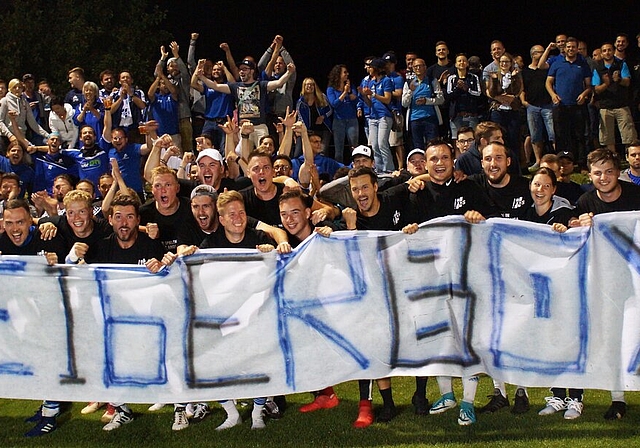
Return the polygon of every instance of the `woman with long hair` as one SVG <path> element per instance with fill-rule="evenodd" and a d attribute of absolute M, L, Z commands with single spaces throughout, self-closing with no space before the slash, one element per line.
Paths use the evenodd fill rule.
<path fill-rule="evenodd" d="M 301 93 L 296 106 L 298 118 L 304 122 L 308 130 L 316 134 L 321 136 L 323 148 L 327 149 L 331 134 L 331 119 L 333 111 L 325 94 L 322 92 L 313 78 L 306 78 L 303 80 Z M 299 156 L 302 152 L 301 142 L 297 142 L 295 156 Z"/>
<path fill-rule="evenodd" d="M 332 130 L 335 150 L 335 158 L 338 162 L 345 163 L 344 148 L 345 136 L 348 140 L 349 144 L 352 148 L 358 146 L 359 136 L 359 126 L 357 116 L 357 90 L 351 84 L 349 78 L 349 73 L 345 65 L 340 64 L 333 67 L 328 76 L 327 98 L 334 111 Z"/>

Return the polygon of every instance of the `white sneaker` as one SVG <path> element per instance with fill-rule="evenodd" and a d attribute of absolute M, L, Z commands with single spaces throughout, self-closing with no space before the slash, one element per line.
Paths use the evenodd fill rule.
<path fill-rule="evenodd" d="M 158 411 L 163 408 L 166 404 L 162 403 L 155 403 L 148 408 L 148 411 L 154 412 Z"/>
<path fill-rule="evenodd" d="M 174 412 L 174 420 L 172 426 L 172 431 L 177 431 L 185 429 L 189 426 L 189 422 L 186 413 L 184 409 L 176 409 Z"/>
<path fill-rule="evenodd" d="M 186 414 L 188 419 L 190 419 L 194 416 L 195 408 L 195 407 L 193 403 L 188 403 L 185 409 Z"/>
<path fill-rule="evenodd" d="M 81 410 L 81 414 L 90 414 L 95 412 L 99 409 L 104 405 L 104 403 L 98 402 L 90 402 Z"/>
<path fill-rule="evenodd" d="M 581 416 L 584 406 L 582 402 L 577 399 L 572 399 L 568 397 L 566 398 L 567 408 L 564 414 L 564 419 L 570 420 L 579 418 Z"/>
<path fill-rule="evenodd" d="M 133 413 L 127 408 L 120 407 L 117 408 L 113 418 L 109 423 L 105 425 L 102 429 L 106 431 L 111 431 L 117 429 L 123 425 L 132 422 L 134 419 Z"/>
<path fill-rule="evenodd" d="M 539 411 L 538 414 L 542 416 L 546 415 L 550 415 L 560 411 L 567 410 L 567 405 L 564 400 L 558 397 L 553 396 L 549 397 L 544 397 L 547 404 L 546 407 Z"/>
<path fill-rule="evenodd" d="M 242 420 L 240 416 L 238 414 L 237 418 L 235 417 L 227 417 L 227 418 L 222 424 L 215 428 L 216 431 L 220 431 L 224 430 L 229 429 L 236 426 L 241 424 Z"/>

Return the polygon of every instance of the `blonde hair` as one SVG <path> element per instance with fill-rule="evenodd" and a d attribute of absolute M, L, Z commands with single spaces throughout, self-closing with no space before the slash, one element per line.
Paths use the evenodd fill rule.
<path fill-rule="evenodd" d="M 314 78 L 308 77 L 303 80 L 302 85 L 301 96 L 305 97 L 304 86 L 305 82 L 309 81 L 313 82 L 314 86 L 315 86 L 313 95 L 315 100 L 315 105 L 322 107 L 327 107 L 328 103 L 327 99 L 323 92 L 320 90 L 318 85 Z"/>
<path fill-rule="evenodd" d="M 83 202 L 90 210 L 92 207 L 92 199 L 90 194 L 84 191 L 80 190 L 71 190 L 64 196 L 63 201 L 65 208 L 69 208 L 72 202 Z"/>
<path fill-rule="evenodd" d="M 237 191 L 232 190 L 226 192 L 220 193 L 216 202 L 216 206 L 219 214 L 224 214 L 224 208 L 229 204 L 236 201 L 241 202 L 244 206 L 244 200 L 242 195 Z"/>

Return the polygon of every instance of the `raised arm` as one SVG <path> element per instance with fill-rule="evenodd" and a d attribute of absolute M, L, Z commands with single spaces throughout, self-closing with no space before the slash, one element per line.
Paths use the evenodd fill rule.
<path fill-rule="evenodd" d="M 226 43 L 221 43 L 220 48 L 224 51 L 229 69 L 229 70 L 233 76 L 233 80 L 238 80 L 239 76 L 239 71 L 231 52 L 229 45 Z"/>
<path fill-rule="evenodd" d="M 292 62 L 287 65 L 287 72 L 282 75 L 279 79 L 268 82 L 267 86 L 267 90 L 270 91 L 276 90 L 286 84 L 291 75 L 295 72 L 295 66 Z"/>

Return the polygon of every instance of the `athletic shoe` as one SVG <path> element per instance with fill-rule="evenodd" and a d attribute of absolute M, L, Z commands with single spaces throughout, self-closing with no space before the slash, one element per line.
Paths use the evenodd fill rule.
<path fill-rule="evenodd" d="M 533 173 L 537 171 L 540 167 L 539 163 L 536 162 L 528 168 L 529 173 Z"/>
<path fill-rule="evenodd" d="M 197 403 L 195 405 L 191 420 L 194 423 L 198 423 L 204 420 L 206 416 L 210 413 L 210 410 L 208 404 L 204 403 Z"/>
<path fill-rule="evenodd" d="M 511 409 L 511 413 L 516 414 L 523 414 L 529 411 L 530 405 L 528 397 L 524 388 L 518 388 L 515 393 L 514 404 L 513 408 Z"/>
<path fill-rule="evenodd" d="M 561 398 L 553 396 L 549 397 L 545 397 L 546 407 L 539 411 L 538 415 L 544 416 L 553 414 L 567 409 L 567 405 L 565 401 Z"/>
<path fill-rule="evenodd" d="M 509 400 L 503 396 L 498 388 L 495 388 L 493 395 L 487 396 L 491 398 L 490 402 L 480 409 L 480 413 L 487 414 L 495 412 L 504 407 L 509 407 Z"/>
<path fill-rule="evenodd" d="M 584 406 L 582 402 L 577 399 L 572 399 L 568 397 L 566 399 L 567 405 L 567 409 L 564 414 L 564 419 L 570 420 L 579 418 L 581 416 Z"/>
<path fill-rule="evenodd" d="M 312 402 L 302 406 L 299 409 L 300 412 L 305 413 L 312 412 L 323 409 L 330 409 L 336 407 L 339 403 L 339 399 L 335 393 L 330 395 L 318 395 Z"/>
<path fill-rule="evenodd" d="M 42 406 L 40 406 L 35 412 L 32 416 L 25 418 L 24 422 L 31 423 L 36 423 L 40 422 L 43 418 L 42 413 Z"/>
<path fill-rule="evenodd" d="M 429 414 L 438 414 L 446 412 L 447 410 L 455 408 L 457 404 L 453 392 L 450 392 L 443 395 L 433 404 L 429 410 Z"/>
<path fill-rule="evenodd" d="M 102 416 L 101 417 L 101 421 L 104 423 L 110 423 L 114 416 L 116 411 L 114 407 L 110 404 L 107 404 L 107 406 L 106 410 Z"/>
<path fill-rule="evenodd" d="M 621 419 L 626 413 L 626 403 L 621 401 L 612 401 L 611 405 L 604 415 L 604 419 L 611 420 Z"/>
<path fill-rule="evenodd" d="M 98 402 L 90 402 L 81 410 L 81 414 L 89 414 L 94 413 L 104 405 L 104 403 Z"/>
<path fill-rule="evenodd" d="M 189 421 L 186 414 L 185 408 L 176 408 L 174 411 L 174 418 L 172 426 L 172 431 L 177 431 L 185 429 L 189 426 Z"/>
<path fill-rule="evenodd" d="M 277 405 L 281 416 L 283 416 L 286 410 L 287 406 L 286 396 L 282 395 L 278 396 L 273 397 L 272 401 Z"/>
<path fill-rule="evenodd" d="M 396 407 L 394 406 L 383 406 L 383 407 L 379 414 L 377 418 L 377 421 L 381 423 L 387 423 L 391 421 L 396 415 L 397 414 Z"/>
<path fill-rule="evenodd" d="M 124 405 L 115 409 L 115 413 L 111 421 L 102 428 L 105 431 L 111 431 L 120 428 L 120 427 L 133 421 L 134 420 L 134 416 L 130 409 Z"/>
<path fill-rule="evenodd" d="M 359 405 L 359 409 L 358 416 L 354 423 L 353 422 L 353 427 L 358 428 L 364 428 L 370 426 L 374 420 L 374 416 L 372 406 L 372 402 L 369 400 L 360 400 Z"/>
<path fill-rule="evenodd" d="M 429 404 L 428 400 L 424 397 L 416 393 L 413 394 L 411 402 L 414 407 L 414 413 L 417 415 L 427 415 L 429 412 Z"/>
<path fill-rule="evenodd" d="M 148 408 L 148 411 L 153 412 L 159 411 L 159 410 L 163 408 L 166 404 L 162 403 L 155 403 Z"/>
<path fill-rule="evenodd" d="M 242 423 L 242 419 L 238 414 L 237 418 L 233 418 L 229 417 L 221 424 L 215 428 L 216 431 L 220 431 L 229 429 Z"/>
<path fill-rule="evenodd" d="M 258 430 L 266 428 L 266 425 L 263 418 L 262 414 L 255 416 L 252 415 L 252 422 L 251 429 L 254 430 Z"/>
<path fill-rule="evenodd" d="M 26 437 L 36 437 L 40 436 L 45 435 L 54 431 L 57 427 L 56 418 L 54 417 L 42 417 L 36 425 L 36 426 L 26 433 L 25 434 Z"/>
<path fill-rule="evenodd" d="M 283 413 L 280 410 L 279 406 L 275 402 L 271 400 L 267 400 L 262 411 L 263 415 L 272 419 L 280 419 L 283 417 Z"/>
<path fill-rule="evenodd" d="M 458 420 L 458 424 L 462 426 L 466 426 L 471 425 L 477 422 L 475 411 L 474 407 L 472 403 L 468 403 L 464 401 L 460 401 L 460 408 Z"/>
<path fill-rule="evenodd" d="M 193 418 L 195 410 L 195 407 L 193 403 L 188 403 L 185 408 L 185 410 L 187 418 L 191 420 Z"/>

